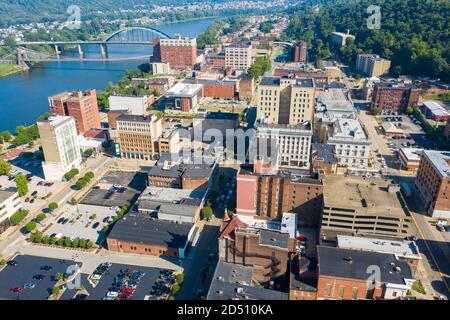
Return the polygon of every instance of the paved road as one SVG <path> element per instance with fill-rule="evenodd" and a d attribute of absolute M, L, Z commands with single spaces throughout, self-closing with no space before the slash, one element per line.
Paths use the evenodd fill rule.
<path fill-rule="evenodd" d="M 4 239 L 0 243 L 0 252 L 6 257 L 7 257 L 15 252 L 15 248 L 21 241 L 25 241 L 26 236 L 20 232 L 20 228 L 35 217 L 39 213 L 48 205 L 44 205 L 28 215 L 28 217 L 22 222 L 20 226 L 14 227 Z M 52 197 L 48 202 L 56 202 L 60 207 L 72 198 L 72 197 L 80 191 L 72 189 L 72 183 L 67 183 L 65 187 Z M 96 159 L 91 159 L 86 165 L 86 169 L 82 172 L 93 171 L 95 174 L 112 161 L 111 158 L 101 157 Z M 63 208 L 60 208 L 53 217 L 48 218 L 44 221 L 45 225 L 49 225 L 50 223 L 54 223 Z"/>

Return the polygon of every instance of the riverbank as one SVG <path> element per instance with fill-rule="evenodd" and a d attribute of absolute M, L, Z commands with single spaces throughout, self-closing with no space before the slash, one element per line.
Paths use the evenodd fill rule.
<path fill-rule="evenodd" d="M 20 72 L 24 70 L 19 66 L 10 64 L 0 64 L 0 78 L 9 76 Z"/>

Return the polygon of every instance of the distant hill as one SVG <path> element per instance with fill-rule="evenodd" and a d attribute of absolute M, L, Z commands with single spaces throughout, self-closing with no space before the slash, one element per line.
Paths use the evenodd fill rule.
<path fill-rule="evenodd" d="M 154 4 L 175 5 L 180 5 L 199 1 L 191 0 L 101 0 L 0 0 L 0 27 L 12 24 L 33 22 L 58 19 L 59 20 L 63 19 L 69 15 L 66 12 L 68 7 L 72 5 L 80 6 L 83 19 L 87 19 L 97 16 L 116 16 L 121 9 L 126 9 L 151 8 Z M 210 2 L 216 2 L 216 0 L 211 0 Z"/>

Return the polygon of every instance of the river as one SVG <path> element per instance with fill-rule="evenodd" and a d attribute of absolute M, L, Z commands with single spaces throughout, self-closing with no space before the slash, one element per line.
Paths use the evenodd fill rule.
<path fill-rule="evenodd" d="M 64 91 L 86 90 L 92 88 L 103 91 L 109 81 L 117 82 L 127 69 L 135 69 L 146 60 L 131 60 L 129 61 L 63 62 L 54 62 L 36 65 L 29 71 L 0 79 L 0 132 L 4 130 L 14 132 L 17 125 L 32 125 L 38 116 L 49 110 L 48 97 Z M 160 25 L 155 28 L 172 36 L 176 34 L 188 37 L 195 37 L 204 32 L 209 25 L 216 20 L 212 18 Z M 152 54 L 152 46 L 122 45 L 108 45 L 108 53 L 110 58 L 133 56 L 142 56 Z M 83 48 L 87 57 L 99 57 L 99 46 L 90 45 Z"/>

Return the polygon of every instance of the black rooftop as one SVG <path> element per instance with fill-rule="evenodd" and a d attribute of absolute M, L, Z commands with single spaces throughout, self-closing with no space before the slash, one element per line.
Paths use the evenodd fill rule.
<path fill-rule="evenodd" d="M 163 246 L 173 248 L 184 248 L 188 239 L 188 235 L 193 225 L 188 223 L 183 223 L 183 224 L 151 219 L 137 215 L 135 216 L 127 215 L 115 224 L 108 238 L 134 243 Z"/>
<path fill-rule="evenodd" d="M 405 284 L 404 279 L 415 279 L 410 265 L 405 260 L 397 260 L 395 255 L 383 253 L 344 249 L 325 246 L 317 246 L 320 276 L 341 277 L 351 279 L 367 280 L 370 274 L 366 273 L 370 266 L 378 266 L 380 269 L 381 282 L 396 284 Z"/>
<path fill-rule="evenodd" d="M 335 152 L 335 145 L 316 143 L 312 143 L 312 150 L 313 156 L 317 154 L 317 157 L 323 159 L 324 161 L 325 162 L 329 164 L 333 164 L 336 160 L 334 152 Z"/>

